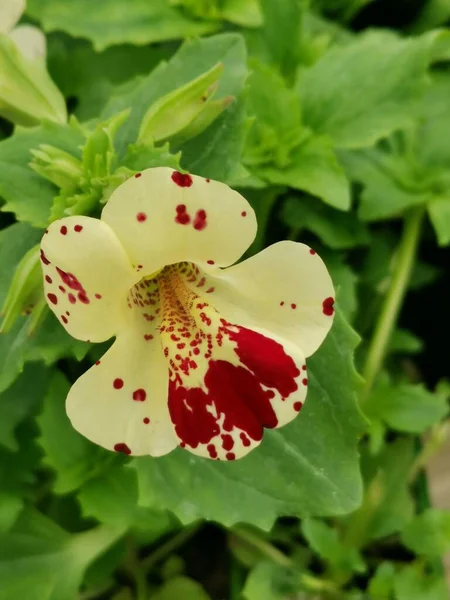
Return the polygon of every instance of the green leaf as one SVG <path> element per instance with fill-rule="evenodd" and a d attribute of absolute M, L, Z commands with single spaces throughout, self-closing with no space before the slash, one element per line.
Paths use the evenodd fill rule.
<path fill-rule="evenodd" d="M 138 474 L 141 505 L 171 510 L 184 523 L 201 518 L 215 520 L 227 525 L 243 521 L 268 529 L 278 515 L 293 515 L 304 516 L 341 514 L 356 509 L 361 499 L 361 485 L 357 461 L 356 442 L 364 424 L 355 402 L 354 392 L 357 381 L 352 361 L 353 351 L 358 341 L 357 336 L 338 314 L 332 330 L 322 347 L 309 362 L 309 396 L 301 415 L 289 425 L 277 431 L 266 432 L 262 445 L 248 456 L 234 463 L 220 463 L 198 458 L 180 449 L 165 457 L 133 459 L 132 463 Z"/>
<path fill-rule="evenodd" d="M 67 533 L 46 517 L 34 510 L 30 509 L 22 514 L 10 532 L 0 536 L 0 577 L 2 584 L 0 591 L 0 600 L 9 600 L 22 597 L 28 600 L 73 600 L 78 594 L 84 572 L 90 563 L 110 546 L 122 535 L 122 531 L 104 526 L 79 534 L 71 535 Z"/>
<path fill-rule="evenodd" d="M 134 470 L 121 466 L 113 467 L 86 482 L 78 493 L 78 498 L 85 516 L 95 518 L 103 523 L 126 528 L 132 523 L 137 510 L 138 490 L 136 474 Z"/>
<path fill-rule="evenodd" d="M 16 495 L 6 492 L 0 491 L 0 535 L 8 531 L 17 519 L 23 507 L 24 502 L 22 498 Z"/>
<path fill-rule="evenodd" d="M 361 573 L 365 572 L 366 567 L 362 558 L 358 550 L 344 544 L 339 538 L 337 530 L 332 528 L 323 521 L 312 519 L 307 519 L 302 522 L 302 533 L 313 550 L 330 565 L 350 574 L 353 572 Z"/>
<path fill-rule="evenodd" d="M 18 450 L 12 452 L 0 446 L 0 490 L 4 493 L 18 496 L 23 500 L 28 497 L 31 486 L 35 481 L 34 471 L 37 469 L 40 458 L 40 451 L 34 440 L 35 430 L 34 424 L 26 421 L 18 426 L 16 435 L 18 440 Z"/>
<path fill-rule="evenodd" d="M 354 271 L 346 263 L 343 257 L 336 253 L 320 251 L 320 254 L 326 265 L 330 273 L 336 292 L 336 301 L 345 318 L 351 322 L 357 309 L 358 302 L 357 295 L 358 278 Z"/>
<path fill-rule="evenodd" d="M 246 581 L 242 594 L 246 600 L 284 600 L 300 590 L 300 573 L 296 570 L 283 567 L 273 562 L 266 561 L 262 561 L 253 568 Z"/>
<path fill-rule="evenodd" d="M 201 22 L 189 18 L 165 0 L 135 0 L 130 4 L 124 4 L 122 0 L 100 0 L 93 5 L 89 0 L 73 0 L 69 3 L 62 3 L 58 0 L 29 0 L 27 4 L 27 14 L 40 21 L 45 31 L 62 30 L 73 36 L 91 39 L 96 50 L 100 51 L 110 46 L 125 43 L 132 43 L 136 45 L 144 45 L 152 43 L 207 34 L 217 29 L 217 24 L 210 22 Z"/>
<path fill-rule="evenodd" d="M 117 457 L 112 453 L 108 452 L 93 444 L 74 430 L 65 412 L 65 400 L 70 386 L 61 373 L 55 372 L 44 402 L 43 411 L 37 420 L 40 428 L 41 435 L 38 442 L 45 452 L 43 462 L 54 470 L 56 478 L 54 485 L 54 493 L 63 494 L 79 488 L 86 481 L 102 472 L 106 465 L 112 462 Z"/>
<path fill-rule="evenodd" d="M 73 126 L 53 124 L 49 122 L 35 128 L 25 130 L 17 129 L 14 135 L 0 143 L 0 195 L 6 201 L 1 210 L 15 213 L 17 219 L 31 224 L 36 227 L 44 228 L 48 225 L 53 198 L 57 192 L 57 188 L 39 175 L 30 168 L 29 164 L 32 159 L 31 150 L 37 149 L 40 144 L 47 144 L 55 146 L 72 154 L 76 157 L 80 156 L 79 146 L 83 143 L 83 137 L 78 129 Z"/>
<path fill-rule="evenodd" d="M 392 596 L 396 572 L 393 564 L 389 562 L 382 562 L 377 568 L 374 575 L 369 582 L 368 591 L 372 600 L 389 600 Z"/>
<path fill-rule="evenodd" d="M 396 600 L 448 600 L 448 591 L 445 579 L 442 575 L 424 573 L 423 568 L 413 565 L 404 568 L 397 576 L 394 583 L 395 595 Z"/>
<path fill-rule="evenodd" d="M 28 366 L 14 384 L 0 395 L 0 444 L 13 451 L 18 451 L 18 445 L 14 435 L 15 430 L 18 424 L 26 418 L 35 412 L 36 407 L 40 404 L 49 384 L 50 376 L 48 369 L 44 369 L 40 364 Z"/>
<path fill-rule="evenodd" d="M 446 246 L 450 244 L 450 193 L 444 197 L 436 197 L 431 200 L 428 205 L 428 213 L 432 224 L 436 233 L 439 245 L 442 246 Z"/>
<path fill-rule="evenodd" d="M 365 412 L 370 417 L 380 418 L 392 428 L 396 430 L 411 433 L 421 433 L 442 419 L 449 412 L 446 399 L 430 392 L 422 385 L 402 383 L 395 385 L 386 378 L 376 386 L 365 407 Z"/>
<path fill-rule="evenodd" d="M 303 191 L 320 198 L 326 203 L 340 210 L 348 210 L 350 206 L 350 191 L 349 182 L 341 165 L 334 151 L 331 139 L 325 135 L 308 135 L 304 140 L 289 156 L 290 164 L 282 169 L 268 164 L 255 171 L 256 175 L 273 184 L 284 185 Z"/>
<path fill-rule="evenodd" d="M 283 205 L 282 218 L 286 225 L 300 232 L 305 229 L 312 232 L 327 246 L 335 250 L 348 249 L 368 244 L 370 240 L 368 229 L 365 224 L 358 220 L 355 214 L 336 211 L 308 197 L 290 196 Z"/>
<path fill-rule="evenodd" d="M 316 64 L 301 74 L 297 86 L 302 101 L 305 123 L 316 132 L 329 134 L 338 147 L 359 148 L 371 146 L 378 140 L 397 130 L 412 125 L 418 113 L 418 103 L 426 82 L 426 70 L 428 62 L 429 43 L 426 38 L 416 38 L 402 39 L 385 31 L 372 32 L 359 36 L 343 47 L 336 46 L 330 49 Z"/>
<path fill-rule="evenodd" d="M 398 328 L 393 331 L 390 341 L 389 352 L 393 353 L 412 354 L 420 353 L 424 347 L 424 342 L 418 337 L 408 330 Z"/>
<path fill-rule="evenodd" d="M 450 551 L 450 511 L 439 510 L 430 508 L 423 513 L 417 516 L 405 527 L 401 533 L 402 543 L 408 548 L 417 554 L 432 557 L 439 557 L 443 556 Z"/>
<path fill-rule="evenodd" d="M 192 579 L 184 576 L 178 576 L 168 581 L 156 592 L 152 594 L 152 600 L 210 600 L 209 596 L 200 584 Z"/>

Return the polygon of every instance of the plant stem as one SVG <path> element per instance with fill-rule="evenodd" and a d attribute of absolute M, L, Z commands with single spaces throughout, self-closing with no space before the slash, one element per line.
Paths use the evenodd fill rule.
<path fill-rule="evenodd" d="M 199 521 L 183 529 L 177 534 L 164 543 L 151 554 L 141 561 L 141 566 L 147 571 L 153 567 L 158 562 L 171 553 L 186 542 L 197 533 L 199 529 L 203 526 L 203 522 Z"/>
<path fill-rule="evenodd" d="M 255 532 L 243 527 L 236 527 L 231 530 L 231 534 L 257 549 L 261 554 L 276 564 L 284 568 L 296 569 L 296 566 L 292 559 L 286 555 L 268 541 L 264 539 Z M 306 573 L 300 573 L 300 579 L 301 583 L 306 590 L 313 592 L 320 592 L 325 593 L 334 598 L 340 598 L 340 592 L 334 582 L 319 578 Z"/>
<path fill-rule="evenodd" d="M 365 382 L 361 397 L 361 405 L 365 402 L 370 394 L 376 378 L 383 363 L 391 335 L 395 326 L 406 291 L 415 259 L 419 240 L 424 211 L 421 206 L 413 209 L 406 215 L 402 234 L 397 251 L 396 261 L 391 284 L 386 296 L 370 343 L 362 372 Z"/>

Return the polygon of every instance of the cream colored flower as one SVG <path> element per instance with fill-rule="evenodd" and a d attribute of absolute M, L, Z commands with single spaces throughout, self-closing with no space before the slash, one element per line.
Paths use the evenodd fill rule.
<path fill-rule="evenodd" d="M 29 59 L 45 59 L 46 53 L 46 40 L 44 34 L 37 28 L 30 25 L 20 25 L 15 27 L 26 7 L 26 0 L 0 0 L 0 34 L 8 35 L 15 43 L 25 57 Z"/>
<path fill-rule="evenodd" d="M 50 307 L 70 334 L 78 339 L 99 343 L 115 336 L 116 340 L 107 353 L 73 385 L 67 399 L 67 411 L 74 427 L 89 439 L 107 448 L 135 455 L 164 455 L 179 445 L 200 456 L 229 461 L 244 456 L 261 442 L 264 428 L 278 428 L 293 420 L 300 410 L 307 394 L 308 380 L 305 359 L 317 350 L 332 325 L 334 291 L 330 277 L 319 255 L 305 245 L 288 241 L 277 243 L 244 262 L 231 267 L 253 241 L 257 226 L 254 211 L 244 198 L 224 184 L 164 168 L 152 168 L 138 174 L 117 188 L 104 208 L 100 220 L 79 215 L 54 222 L 43 237 L 41 251 L 46 297 Z"/>

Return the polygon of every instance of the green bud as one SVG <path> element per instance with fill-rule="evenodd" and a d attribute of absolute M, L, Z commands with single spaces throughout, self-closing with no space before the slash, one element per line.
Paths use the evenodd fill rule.
<path fill-rule="evenodd" d="M 156 142 L 169 139 L 183 131 L 206 107 L 216 91 L 223 68 L 223 64 L 219 63 L 210 70 L 183 86 L 156 101 L 148 110 L 142 121 L 137 142 L 142 143 Z"/>
<path fill-rule="evenodd" d="M 40 262 L 40 252 L 39 245 L 36 245 L 27 252 L 20 262 L 16 270 L 6 298 L 2 308 L 3 320 L 2 324 L 0 328 L 0 333 L 5 333 L 11 329 L 18 317 L 22 314 L 30 314 L 37 303 L 39 303 L 43 296 L 42 287 L 42 272 Z"/>
<path fill-rule="evenodd" d="M 180 145 L 188 140 L 197 136 L 210 126 L 214 120 L 218 118 L 224 111 L 234 100 L 234 96 L 229 96 L 220 100 L 208 102 L 203 109 L 187 126 L 187 127 L 170 139 L 171 145 L 172 147 Z"/>
<path fill-rule="evenodd" d="M 65 102 L 63 96 L 51 79 L 43 61 L 26 58 L 11 39 L 4 35 L 0 35 L 0 115 L 16 124 L 27 126 L 34 126 L 44 119 L 64 123 L 67 117 Z"/>
<path fill-rule="evenodd" d="M 78 184 L 83 175 L 82 163 L 72 155 L 60 149 L 50 145 L 43 144 L 37 149 L 31 150 L 33 158 L 29 166 L 40 175 L 53 183 L 58 187 L 62 189 L 75 188 Z"/>

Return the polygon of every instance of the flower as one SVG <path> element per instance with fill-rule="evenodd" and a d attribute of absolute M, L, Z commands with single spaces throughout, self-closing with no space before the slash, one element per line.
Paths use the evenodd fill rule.
<path fill-rule="evenodd" d="M 288 241 L 276 243 L 251 258 L 231 267 L 253 241 L 257 228 L 255 214 L 248 202 L 225 184 L 161 167 L 144 170 L 120 185 L 105 206 L 100 219 L 75 215 L 51 223 L 40 244 L 46 298 L 51 309 L 73 337 L 97 343 L 117 336 L 107 353 L 72 386 L 65 406 L 74 427 L 86 437 L 104 447 L 129 454 L 158 456 L 168 453 L 178 445 L 198 455 L 220 460 L 232 460 L 246 455 L 261 442 L 264 428 L 282 427 L 299 413 L 306 396 L 308 381 L 305 361 L 322 343 L 332 324 L 334 293 L 331 279 L 320 257 L 306 245 Z"/>
<path fill-rule="evenodd" d="M 0 7 L 0 34 L 8 35 L 15 43 L 23 55 L 28 59 L 45 59 L 46 55 L 46 40 L 44 34 L 37 28 L 30 25 L 24 25 L 16 26 L 16 25 L 25 9 L 26 5 L 26 0 L 2 0 Z"/>

